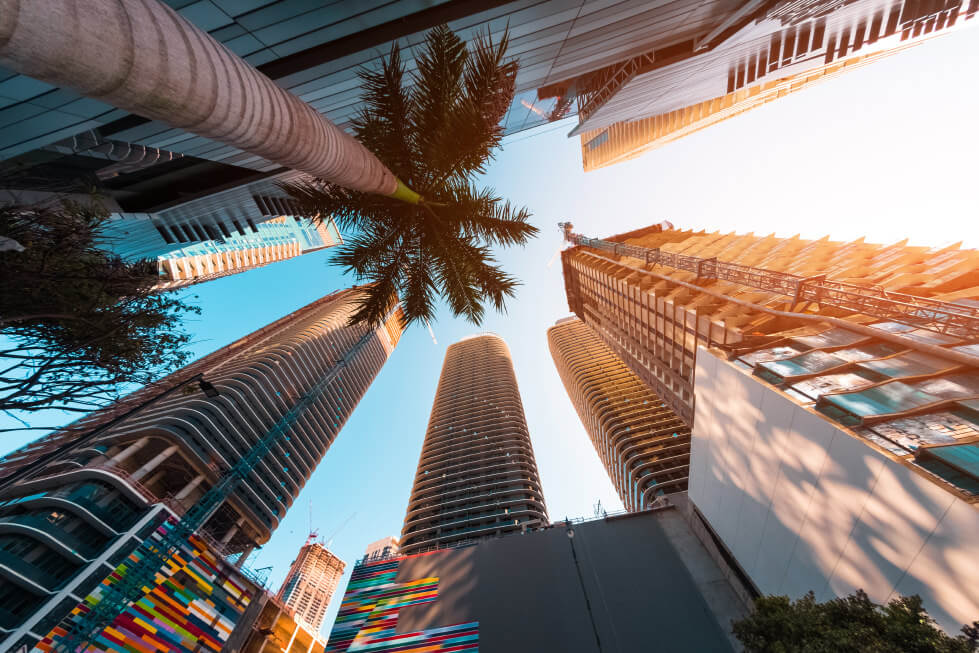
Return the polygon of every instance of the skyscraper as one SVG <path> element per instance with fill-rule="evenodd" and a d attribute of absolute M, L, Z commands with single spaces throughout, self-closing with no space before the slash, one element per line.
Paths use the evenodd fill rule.
<path fill-rule="evenodd" d="M 663 395 L 692 426 L 689 491 L 694 509 L 761 593 L 800 597 L 811 590 L 820 601 L 863 589 L 878 603 L 898 595 L 920 594 L 928 611 L 951 633 L 979 611 L 979 578 L 971 553 L 979 536 L 979 469 L 979 415 L 975 401 L 979 388 L 979 252 L 954 245 L 942 248 L 909 247 L 904 241 L 891 246 L 744 235 L 691 233 L 665 223 L 601 241 L 566 233 L 577 246 L 565 252 L 565 276 L 570 305 L 643 381 Z"/>
<path fill-rule="evenodd" d="M 932 333 L 939 315 L 951 315 L 953 323 L 970 323 L 976 312 L 974 306 L 950 303 L 960 299 L 979 297 L 975 271 L 979 264 L 979 252 L 954 245 L 941 248 L 914 247 L 902 242 L 887 246 L 865 243 L 862 239 L 850 243 L 765 236 L 693 232 L 664 223 L 601 240 L 578 236 L 566 224 L 566 236 L 575 246 L 561 253 L 569 308 L 596 332 L 606 345 L 685 422 L 692 425 L 697 347 L 775 340 L 816 316 L 840 317 L 854 323 L 897 316 L 918 328 L 917 337 L 934 341 L 944 336 Z"/>
<path fill-rule="evenodd" d="M 515 81 L 516 92 L 503 125 L 509 134 L 574 114 L 576 97 L 602 85 L 605 70 L 657 47 L 672 46 L 674 53 L 691 51 L 693 40 L 725 22 L 738 5 L 685 0 L 660 5 L 642 0 L 622 0 L 611 4 L 586 0 L 544 0 L 528 4 L 526 0 L 464 0 L 438 4 L 398 2 L 365 11 L 361 0 L 339 0 L 326 9 L 315 3 L 275 0 L 223 0 L 219 3 L 169 0 L 175 10 L 285 89 L 293 93 L 345 129 L 362 109 L 356 74 L 360 67 L 374 69 L 395 44 L 406 62 L 429 29 L 444 23 L 471 43 L 476 36 L 490 30 L 495 36 L 508 24 L 512 37 L 507 55 L 519 59 L 522 67 Z M 111 168 L 110 184 L 126 185 L 126 177 L 140 176 L 142 182 L 165 171 L 178 184 L 202 184 L 201 178 L 221 174 L 222 184 L 239 183 L 250 173 L 275 171 L 277 166 L 257 156 L 82 97 L 65 88 L 55 88 L 25 76 L 1 70 L 0 91 L 5 110 L 0 123 L 0 159 L 18 158 L 20 164 L 49 163 L 55 154 L 71 152 L 71 161 L 61 161 L 50 170 L 63 177 L 97 169 L 96 164 Z"/>
<path fill-rule="evenodd" d="M 682 29 L 675 29 L 664 38 L 649 41 L 643 53 L 583 77 L 542 89 L 542 96 L 560 95 L 573 86 L 577 93 L 579 123 L 570 135 L 580 135 L 584 169 L 588 171 L 635 157 L 664 144 L 785 95 L 881 59 L 968 24 L 979 12 L 979 5 L 969 0 L 940 0 L 936 2 L 859 0 L 840 2 L 833 0 L 778 0 L 774 2 L 734 5 L 716 11 L 716 23 L 685 41 Z"/>
<path fill-rule="evenodd" d="M 598 337 L 588 326 L 575 317 L 561 319 L 547 331 L 550 352 L 566 390 L 621 500 L 629 511 L 646 508 L 660 495 L 685 491 L 687 487 L 690 449 L 690 430 Z"/>
<path fill-rule="evenodd" d="M 448 346 L 419 462 L 400 541 L 401 554 L 411 554 L 432 547 L 455 544 L 536 527 L 547 523 L 546 509 L 533 451 L 508 346 L 496 334 L 482 334 L 468 337 Z"/>
<path fill-rule="evenodd" d="M 297 557 L 293 562 L 279 591 L 277 598 L 295 613 L 296 620 L 304 624 L 313 632 L 319 631 L 327 608 L 345 567 L 345 563 L 311 535 L 301 549 Z"/>
<path fill-rule="evenodd" d="M 249 473 L 248 479 L 211 516 L 196 534 L 220 555 L 238 554 L 239 565 L 252 549 L 267 540 L 394 349 L 401 334 L 400 309 L 394 308 L 388 320 L 376 329 L 347 325 L 359 291 L 352 289 L 335 292 L 179 370 L 156 385 L 139 390 L 112 407 L 90 415 L 5 457 L 0 465 L 0 481 L 99 426 L 106 428 L 96 439 L 51 462 L 0 495 L 0 520 L 4 545 L 0 551 L 0 592 L 18 596 L 23 609 L 0 625 L 8 634 L 42 637 L 168 516 L 179 517 L 297 405 L 307 397 L 313 402 L 291 423 L 273 448 Z M 132 414 L 126 413 L 157 393 L 197 374 L 206 375 L 212 397 L 189 385 Z M 320 388 L 318 381 L 336 374 L 328 385 Z"/>

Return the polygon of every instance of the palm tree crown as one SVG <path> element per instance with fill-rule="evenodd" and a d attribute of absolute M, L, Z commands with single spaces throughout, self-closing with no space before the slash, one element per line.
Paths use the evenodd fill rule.
<path fill-rule="evenodd" d="M 517 62 L 504 60 L 508 39 L 505 33 L 496 44 L 489 37 L 476 39 L 472 50 L 446 26 L 433 28 L 417 61 L 417 71 L 408 79 L 396 44 L 379 71 L 362 71 L 365 107 L 353 126 L 356 137 L 424 200 L 417 205 L 348 189 L 320 180 L 283 185 L 300 204 L 304 215 L 331 216 L 349 235 L 332 261 L 370 282 L 352 321 L 378 324 L 386 314 L 392 293 L 401 297 L 406 323 L 433 318 L 438 298 L 442 296 L 455 315 L 462 315 L 475 324 L 481 324 L 487 300 L 503 312 L 505 299 L 513 296 L 519 282 L 497 266 L 490 247 L 524 244 L 537 233 L 526 208 L 514 208 L 491 189 L 476 187 L 473 177 L 483 172 L 504 134 L 500 123 L 512 100 Z"/>

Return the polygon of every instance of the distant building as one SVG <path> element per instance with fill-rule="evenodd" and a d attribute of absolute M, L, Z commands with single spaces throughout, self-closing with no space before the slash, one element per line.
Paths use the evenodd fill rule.
<path fill-rule="evenodd" d="M 292 424 L 281 442 L 254 468 L 248 479 L 202 526 L 196 535 L 218 555 L 236 555 L 239 565 L 255 547 L 266 542 L 397 345 L 402 327 L 399 308 L 378 329 L 348 325 L 359 290 L 348 289 L 326 296 L 132 394 L 112 406 L 89 415 L 4 457 L 0 464 L 0 481 L 46 455 L 180 381 L 202 372 L 219 395 L 210 397 L 192 384 L 109 427 L 97 439 L 50 462 L 0 495 L 0 596 L 17 600 L 4 603 L 0 632 L 11 641 L 35 643 L 45 635 L 168 517 L 180 517 L 251 447 L 345 358 L 340 374 Z"/>
<path fill-rule="evenodd" d="M 401 554 L 413 554 L 427 549 L 534 528 L 548 521 L 534 454 L 508 347 L 502 338 L 494 334 L 482 334 L 466 338 L 448 346 L 419 462 L 400 541 Z"/>
<path fill-rule="evenodd" d="M 671 496 L 663 508 L 585 522 L 559 522 L 523 533 L 515 532 L 433 552 L 357 562 L 327 644 L 330 653 L 360 650 L 379 653 L 399 651 L 476 651 L 516 653 L 622 651 L 732 651 L 730 620 L 744 616 L 753 589 L 742 584 L 701 528 L 688 524 L 683 493 Z M 698 540 L 698 530 L 707 540 Z"/>
<path fill-rule="evenodd" d="M 232 633 L 223 650 L 245 653 L 324 653 L 326 640 L 315 630 L 296 618 L 292 611 L 273 595 L 263 591 L 255 600 L 245 619 Z"/>
<path fill-rule="evenodd" d="M 300 550 L 299 554 L 293 562 L 279 591 L 277 597 L 284 605 L 293 611 L 297 621 L 309 627 L 312 632 L 319 632 L 327 608 L 345 568 L 344 562 L 311 536 Z"/>
<path fill-rule="evenodd" d="M 566 390 L 623 504 L 631 511 L 640 510 L 652 504 L 656 497 L 686 490 L 689 470 L 690 444 L 690 428 L 671 410 L 614 354 L 588 326 L 575 317 L 560 320 L 546 332 L 551 354 Z"/>
<path fill-rule="evenodd" d="M 392 536 L 388 536 L 372 543 L 367 547 L 365 559 L 376 559 L 388 557 L 395 555 L 399 552 L 399 548 L 398 539 Z"/>

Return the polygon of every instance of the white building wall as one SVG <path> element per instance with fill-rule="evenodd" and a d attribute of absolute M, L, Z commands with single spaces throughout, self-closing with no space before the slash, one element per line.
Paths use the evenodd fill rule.
<path fill-rule="evenodd" d="M 927 478 L 925 473 L 909 467 L 702 347 L 697 355 L 695 424 L 693 428 L 689 496 L 762 593 L 799 597 L 812 589 L 819 601 L 863 589 L 878 603 L 899 595 L 920 594 L 929 613 L 951 634 L 979 617 L 979 506 L 964 501 Z"/>

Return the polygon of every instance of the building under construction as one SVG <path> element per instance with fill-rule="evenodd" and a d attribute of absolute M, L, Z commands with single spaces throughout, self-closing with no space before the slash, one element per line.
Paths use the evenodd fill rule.
<path fill-rule="evenodd" d="M 315 539 L 316 534 L 312 533 L 291 565 L 277 596 L 280 601 L 293 612 L 296 621 L 302 623 L 314 633 L 319 631 L 328 606 L 345 568 L 345 563 L 320 542 Z"/>
<path fill-rule="evenodd" d="M 561 319 L 547 331 L 550 352 L 565 388 L 619 497 L 629 511 L 641 510 L 651 505 L 656 497 L 686 490 L 689 470 L 690 428 L 602 342 L 593 330 L 576 317 Z"/>
<path fill-rule="evenodd" d="M 689 495 L 698 511 L 761 592 L 799 597 L 811 590 L 822 600 L 864 589 L 878 603 L 896 595 L 920 594 L 929 612 L 951 633 L 979 613 L 979 574 L 972 556 L 979 524 L 979 252 L 954 246 L 936 248 L 830 241 L 674 230 L 668 222 L 600 241 L 577 235 L 565 224 L 566 236 L 576 245 L 562 254 L 570 308 L 692 427 Z"/>

